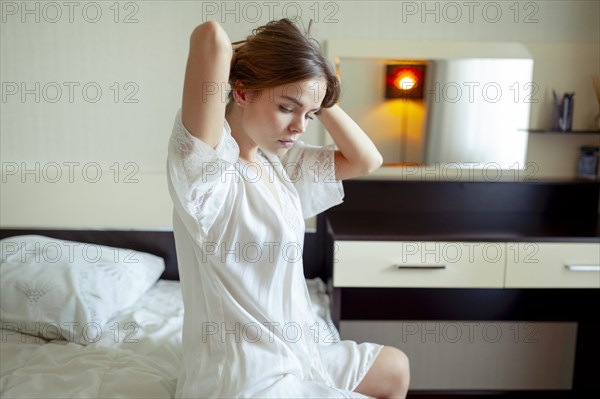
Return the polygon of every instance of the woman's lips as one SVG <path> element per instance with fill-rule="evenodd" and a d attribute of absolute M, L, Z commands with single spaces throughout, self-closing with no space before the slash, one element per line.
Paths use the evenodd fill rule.
<path fill-rule="evenodd" d="M 278 140 L 279 143 L 285 148 L 289 148 L 293 146 L 294 142 L 293 140 Z"/>

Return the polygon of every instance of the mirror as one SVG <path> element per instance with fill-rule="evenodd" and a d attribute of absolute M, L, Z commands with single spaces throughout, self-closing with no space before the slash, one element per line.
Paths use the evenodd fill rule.
<path fill-rule="evenodd" d="M 533 61 L 523 46 L 513 43 L 494 43 L 486 46 L 481 43 L 356 43 L 352 47 L 345 41 L 329 41 L 327 50 L 338 71 L 343 87 L 340 105 L 369 135 L 383 155 L 385 166 L 454 164 L 460 167 L 481 169 L 491 165 L 499 169 L 525 169 L 530 105 L 536 88 L 532 81 Z M 386 99 L 386 64 L 425 64 L 423 99 L 408 98 Z"/>

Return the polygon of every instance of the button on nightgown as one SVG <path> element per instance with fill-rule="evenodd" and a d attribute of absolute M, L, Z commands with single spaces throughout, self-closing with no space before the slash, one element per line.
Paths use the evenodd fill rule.
<path fill-rule="evenodd" d="M 183 332 L 183 361 L 176 397 L 364 397 L 351 391 L 359 384 L 381 349 L 381 345 L 343 341 L 326 344 L 329 328 L 315 320 L 303 272 L 302 249 L 304 234 L 304 220 L 340 203 L 343 197 L 342 183 L 334 179 L 333 149 L 308 146 L 299 141 L 282 158 L 258 152 L 276 188 L 277 197 L 260 179 L 261 168 L 239 159 L 239 149 L 225 120 L 222 138 L 215 149 L 190 134 L 183 126 L 179 110 L 170 139 L 167 166 L 169 189 L 174 205 L 174 231 L 185 309 Z"/>

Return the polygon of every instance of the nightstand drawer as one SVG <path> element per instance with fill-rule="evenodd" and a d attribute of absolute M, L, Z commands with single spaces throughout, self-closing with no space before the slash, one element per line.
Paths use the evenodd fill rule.
<path fill-rule="evenodd" d="M 539 243 L 532 242 L 528 243 L 507 243 L 507 249 L 506 288 L 600 288 L 600 243 Z"/>
<path fill-rule="evenodd" d="M 333 279 L 335 287 L 455 287 L 502 288 L 504 281 L 505 253 L 506 243 L 450 242 L 414 241 L 409 242 L 399 241 L 336 241 L 334 248 L 334 266 Z"/>

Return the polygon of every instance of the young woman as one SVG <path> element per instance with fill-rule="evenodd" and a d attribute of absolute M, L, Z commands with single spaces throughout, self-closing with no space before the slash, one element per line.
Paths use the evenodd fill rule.
<path fill-rule="evenodd" d="M 232 45 L 228 36 L 218 23 L 207 22 L 197 27 L 191 35 L 181 110 L 177 114 L 169 145 L 168 166 L 169 189 L 174 203 L 174 229 L 185 308 L 183 332 L 183 366 L 176 393 L 177 397 L 364 397 L 405 397 L 409 381 L 408 359 L 399 349 L 373 344 L 342 341 L 325 345 L 322 341 L 324 326 L 316 324 L 303 273 L 302 256 L 304 220 L 340 203 L 343 196 L 341 180 L 369 173 L 380 166 L 382 158 L 369 138 L 336 103 L 339 97 L 338 80 L 314 41 L 300 32 L 291 21 L 284 19 L 257 28 L 242 45 Z M 332 136 L 337 148 L 308 146 L 298 140 L 311 119 L 318 119 Z M 232 88 L 228 102 L 224 92 L 228 82 Z"/>

